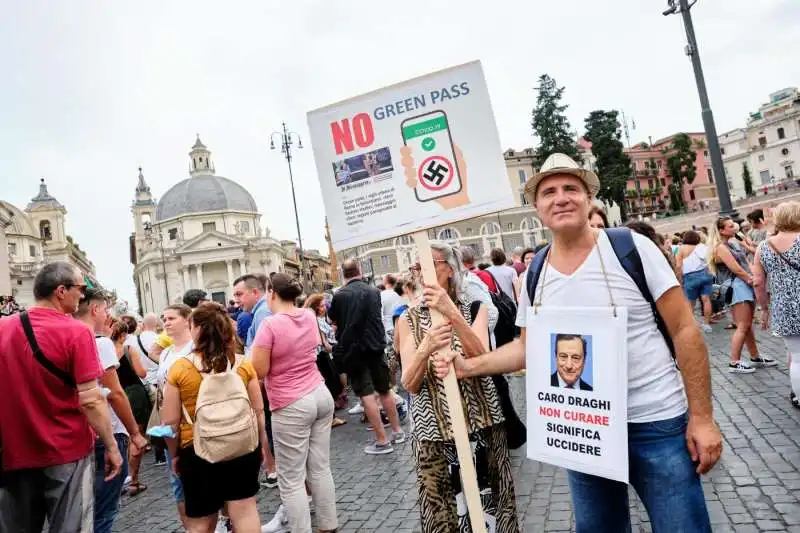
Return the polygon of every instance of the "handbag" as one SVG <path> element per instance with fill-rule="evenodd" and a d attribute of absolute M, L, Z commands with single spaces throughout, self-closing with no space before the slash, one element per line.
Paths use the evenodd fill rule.
<path fill-rule="evenodd" d="M 510 396 L 510 390 L 506 377 L 500 374 L 490 376 L 493 382 L 496 390 L 505 421 L 505 426 L 507 437 L 507 442 L 509 449 L 515 449 L 519 448 L 525 444 L 527 440 L 527 428 L 517 414 Z M 471 322 L 474 322 L 482 302 L 475 300 L 470 306 Z"/>

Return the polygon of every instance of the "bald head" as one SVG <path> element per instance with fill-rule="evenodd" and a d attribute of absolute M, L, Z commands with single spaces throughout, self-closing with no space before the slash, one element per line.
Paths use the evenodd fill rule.
<path fill-rule="evenodd" d="M 143 330 L 148 331 L 156 331 L 159 322 L 159 318 L 153 313 L 149 313 L 144 316 L 142 324 L 143 324 Z"/>
<path fill-rule="evenodd" d="M 361 275 L 360 267 L 358 261 L 354 259 L 350 259 L 343 262 L 342 269 L 343 277 L 347 280 L 359 278 Z"/>

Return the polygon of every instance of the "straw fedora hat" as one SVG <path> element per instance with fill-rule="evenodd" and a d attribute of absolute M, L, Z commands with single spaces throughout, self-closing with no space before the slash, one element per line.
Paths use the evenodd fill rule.
<path fill-rule="evenodd" d="M 534 174 L 525 184 L 524 189 L 525 196 L 532 202 L 535 198 L 538 187 L 542 180 L 550 176 L 567 174 L 574 176 L 582 180 L 586 186 L 591 197 L 595 197 L 600 189 L 600 184 L 599 179 L 595 173 L 589 170 L 583 168 L 575 161 L 567 155 L 560 153 L 554 153 L 547 158 L 542 165 L 538 173 Z"/>

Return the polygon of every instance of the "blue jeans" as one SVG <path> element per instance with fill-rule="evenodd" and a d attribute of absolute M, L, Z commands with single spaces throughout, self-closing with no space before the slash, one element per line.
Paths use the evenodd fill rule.
<path fill-rule="evenodd" d="M 128 436 L 124 434 L 114 434 L 123 462 L 120 473 L 109 481 L 105 481 L 105 455 L 106 447 L 102 440 L 98 438 L 95 445 L 95 476 L 94 493 L 95 497 L 94 512 L 94 533 L 111 533 L 114 520 L 119 508 L 119 503 L 124 481 L 128 474 Z"/>
<path fill-rule="evenodd" d="M 650 518 L 653 533 L 711 533 L 711 526 L 699 475 L 687 449 L 685 438 L 687 414 L 675 418 L 654 422 L 628 424 L 630 482 L 643 502 Z M 576 523 L 576 533 L 616 533 L 631 532 L 627 484 L 568 470 L 568 475 Z"/>
<path fill-rule="evenodd" d="M 172 458 L 168 448 L 165 448 L 165 452 L 166 464 L 168 472 L 168 476 L 174 499 L 177 504 L 183 503 L 185 499 L 182 482 L 180 478 L 175 473 L 172 466 Z"/>

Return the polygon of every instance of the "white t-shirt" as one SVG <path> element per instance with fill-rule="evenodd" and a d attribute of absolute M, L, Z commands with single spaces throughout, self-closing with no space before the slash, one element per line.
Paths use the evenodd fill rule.
<path fill-rule="evenodd" d="M 107 337 L 96 337 L 96 344 L 99 357 L 104 372 L 110 368 L 118 369 L 119 365 L 119 361 L 114 343 Z M 128 435 L 128 432 L 117 415 L 113 408 L 109 405 L 111 413 L 112 430 L 114 434 L 123 434 Z"/>
<path fill-rule="evenodd" d="M 615 304 L 628 308 L 628 422 L 639 423 L 663 420 L 679 416 L 687 410 L 683 382 L 666 343 L 656 324 L 650 306 L 618 260 L 605 233 L 601 232 L 597 243 L 606 268 Z M 593 249 L 582 265 L 569 277 L 548 266 L 543 289 L 541 276 L 536 291 L 536 301 L 542 290 L 542 306 L 609 307 L 610 301 L 597 250 Z M 633 232 L 634 242 L 641 258 L 649 290 L 656 301 L 668 290 L 679 285 L 674 272 L 658 247 L 645 237 Z M 527 272 L 522 287 L 516 325 L 526 327 L 527 310 L 530 304 L 527 292 Z"/>
<path fill-rule="evenodd" d="M 514 301 L 516 301 L 514 294 L 514 284 L 518 277 L 516 271 L 511 267 L 504 265 L 496 266 L 492 265 L 487 269 L 494 277 L 500 290 L 510 297 Z"/>
<path fill-rule="evenodd" d="M 692 251 L 683 261 L 683 267 L 682 272 L 685 274 L 706 270 L 707 266 L 707 256 L 708 248 L 705 244 L 701 243 L 696 245 Z"/>
<path fill-rule="evenodd" d="M 392 289 L 381 290 L 382 319 L 385 331 L 387 333 L 394 330 L 394 326 L 392 318 L 395 309 L 403 303 L 401 297 Z"/>
<path fill-rule="evenodd" d="M 176 350 L 174 344 L 165 349 L 161 352 L 159 365 L 157 373 L 157 386 L 162 387 L 166 382 L 167 376 L 172 365 L 179 359 L 187 356 L 192 353 L 194 349 L 193 343 L 191 340 L 180 350 Z"/>
<path fill-rule="evenodd" d="M 142 381 L 147 384 L 155 384 L 157 379 L 158 364 L 151 360 L 147 355 L 143 353 L 137 335 L 128 335 L 123 346 L 133 347 L 135 352 L 140 355 L 140 360 L 146 372 L 146 377 Z M 157 333 L 149 331 L 144 331 L 139 336 L 145 349 L 150 354 L 155 344 Z"/>

